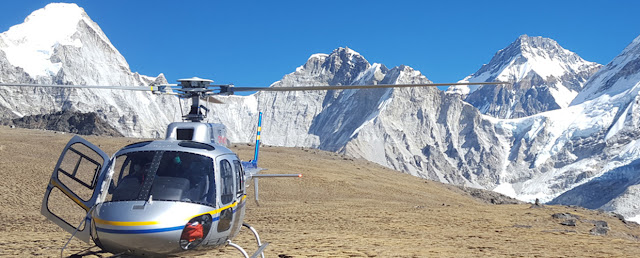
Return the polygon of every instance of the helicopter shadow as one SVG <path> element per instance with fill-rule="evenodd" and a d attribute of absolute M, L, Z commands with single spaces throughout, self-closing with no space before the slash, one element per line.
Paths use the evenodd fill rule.
<path fill-rule="evenodd" d="M 98 246 L 94 245 L 95 246 L 90 247 L 78 252 L 64 257 L 71 258 L 76 258 L 97 257 L 111 258 L 115 257 L 122 258 L 135 257 L 122 254 L 114 254 L 101 250 Z"/>

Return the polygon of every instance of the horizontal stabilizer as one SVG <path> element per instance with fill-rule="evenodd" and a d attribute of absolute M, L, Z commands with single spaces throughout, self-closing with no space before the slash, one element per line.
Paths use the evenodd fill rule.
<path fill-rule="evenodd" d="M 266 169 L 258 167 L 257 166 L 257 162 L 249 161 L 242 161 L 241 163 L 245 172 L 246 175 L 246 179 L 250 179 L 261 171 Z"/>

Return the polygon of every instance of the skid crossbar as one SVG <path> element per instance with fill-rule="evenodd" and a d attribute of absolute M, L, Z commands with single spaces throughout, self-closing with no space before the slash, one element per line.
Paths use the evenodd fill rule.
<path fill-rule="evenodd" d="M 240 246 L 230 241 L 229 239 L 226 244 L 240 251 L 245 258 L 255 258 L 259 255 L 263 258 L 264 258 L 264 250 L 268 245 L 270 243 L 266 243 L 262 244 L 259 236 L 256 230 L 251 226 L 243 222 L 243 226 L 249 229 L 253 234 L 256 240 L 258 248 L 256 252 L 253 255 L 249 256 L 247 252 Z"/>

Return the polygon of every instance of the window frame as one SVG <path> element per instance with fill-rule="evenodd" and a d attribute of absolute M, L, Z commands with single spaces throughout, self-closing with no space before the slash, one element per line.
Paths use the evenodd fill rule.
<path fill-rule="evenodd" d="M 233 160 L 234 165 L 236 172 L 235 170 L 236 178 L 235 182 L 236 188 L 236 193 L 237 197 L 242 197 L 245 193 L 245 174 L 244 170 L 240 161 L 236 159 L 237 160 Z"/>
<path fill-rule="evenodd" d="M 222 205 L 227 205 L 233 202 L 235 193 L 234 189 L 235 183 L 234 172 L 233 167 L 229 161 L 229 159 L 223 158 L 219 162 L 220 170 L 219 168 L 220 174 L 220 179 L 221 184 L 220 199 Z M 227 180 L 230 180 L 230 188 L 227 188 Z M 225 191 L 230 191 L 228 193 Z"/>

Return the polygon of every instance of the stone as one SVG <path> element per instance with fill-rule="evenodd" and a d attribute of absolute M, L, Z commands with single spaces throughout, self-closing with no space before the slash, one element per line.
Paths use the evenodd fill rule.
<path fill-rule="evenodd" d="M 561 225 L 568 226 L 576 226 L 576 220 L 574 219 L 568 219 L 560 223 Z"/>

